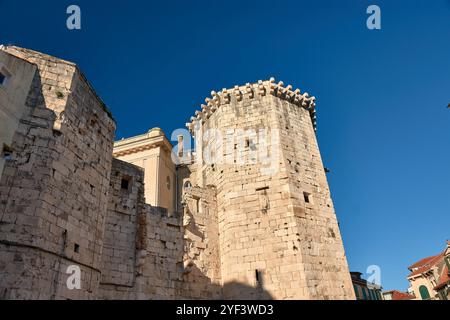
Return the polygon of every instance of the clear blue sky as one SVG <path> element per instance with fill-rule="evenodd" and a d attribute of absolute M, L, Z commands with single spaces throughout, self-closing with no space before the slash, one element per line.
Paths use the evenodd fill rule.
<path fill-rule="evenodd" d="M 380 265 L 382 273 L 382 284 L 387 289 L 407 289 L 407 266 L 420 258 L 440 252 L 450 235 L 450 110 L 445 108 L 450 101 L 450 0 L 419 1 L 379 0 L 317 1 L 193 1 L 106 1 L 0 1 L 0 42 L 27 47 L 76 62 L 81 68 L 118 120 L 117 138 L 139 134 L 155 126 L 162 127 L 169 135 L 174 129 L 182 127 L 211 91 L 274 76 L 316 96 L 318 113 L 318 137 L 325 165 L 331 169 L 329 180 L 351 269 L 365 272 L 369 265 Z M 66 7 L 72 3 L 80 5 L 82 12 L 82 31 L 66 30 Z M 366 7 L 371 4 L 380 5 L 382 12 L 382 31 L 371 31 L 366 28 Z"/>

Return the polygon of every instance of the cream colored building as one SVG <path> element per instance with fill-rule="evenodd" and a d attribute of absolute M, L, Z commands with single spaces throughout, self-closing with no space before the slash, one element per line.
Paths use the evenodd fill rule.
<path fill-rule="evenodd" d="M 119 159 L 138 166 L 144 170 L 145 198 L 147 203 L 153 206 L 167 209 L 169 214 L 173 213 L 176 207 L 176 171 L 174 163 L 171 158 L 172 146 L 160 128 L 153 128 L 145 134 L 125 139 L 120 140 L 114 143 L 114 147 L 113 156 Z"/>

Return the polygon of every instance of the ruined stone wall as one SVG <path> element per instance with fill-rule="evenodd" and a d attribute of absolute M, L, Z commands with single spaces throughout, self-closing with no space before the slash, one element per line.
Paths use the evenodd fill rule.
<path fill-rule="evenodd" d="M 220 238 L 221 272 L 225 298 L 248 299 L 272 298 L 279 299 L 354 299 L 348 268 L 321 161 L 314 132 L 315 124 L 314 99 L 276 83 L 272 80 L 214 93 L 188 126 L 195 133 L 197 141 L 196 162 L 192 166 L 191 180 L 194 185 L 216 187 Z M 304 192 L 310 193 L 312 199 L 317 198 L 315 207 L 305 201 Z M 220 129 L 220 135 L 211 135 L 211 129 Z M 264 137 L 258 135 L 258 129 L 266 130 Z M 301 211 L 309 213 L 306 219 L 301 217 Z M 216 159 L 208 163 L 207 158 Z"/>
<path fill-rule="evenodd" d="M 141 170 L 127 163 L 114 159 L 112 167 L 108 205 L 102 254 L 101 275 L 101 285 L 106 285 L 111 284 L 126 287 L 133 287 L 135 280 L 136 259 L 139 224 L 139 219 L 142 203 L 142 174 Z"/>
<path fill-rule="evenodd" d="M 103 235 L 115 124 L 103 105 L 75 65 L 37 52 L 13 47 L 6 47 L 8 52 L 35 64 L 38 69 L 32 82 L 26 102 L 26 110 L 12 141 L 14 152 L 12 159 L 7 161 L 0 182 L 0 294 L 2 298 L 20 299 L 24 298 L 43 299 L 54 298 L 58 299 L 95 298 L 100 275 L 100 259 Z M 66 286 L 67 265 L 78 265 L 82 270 L 82 290 L 69 291 Z"/>
<path fill-rule="evenodd" d="M 183 214 L 184 247 L 183 262 L 183 280 L 185 284 L 185 296 L 195 299 L 216 299 L 222 297 L 222 289 L 219 240 L 219 232 L 217 212 L 216 191 L 214 188 L 208 188 L 190 187 L 184 189 L 183 196 L 184 213 Z"/>
<path fill-rule="evenodd" d="M 101 299 L 173 299 L 179 296 L 182 266 L 183 246 L 182 231 L 179 215 L 169 217 L 166 210 L 145 204 L 143 179 L 144 171 L 138 167 L 114 158 L 111 177 L 109 205 L 106 223 L 104 248 L 102 259 L 102 274 L 99 297 Z M 129 182 L 124 184 L 124 180 Z"/>
<path fill-rule="evenodd" d="M 189 190 L 185 195 L 186 209 L 184 213 L 177 213 L 169 217 L 167 210 L 145 204 L 143 178 L 143 169 L 114 158 L 112 168 L 109 198 L 108 214 L 106 219 L 99 299 L 182 299 L 193 298 L 197 299 L 216 298 L 221 296 L 217 222 L 214 190 Z M 196 201 L 202 197 L 202 210 L 197 210 Z M 124 185 L 123 180 L 128 181 Z"/>

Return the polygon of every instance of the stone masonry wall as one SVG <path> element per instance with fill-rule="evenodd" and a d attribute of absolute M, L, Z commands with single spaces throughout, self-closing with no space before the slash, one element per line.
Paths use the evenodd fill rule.
<path fill-rule="evenodd" d="M 140 168 L 114 158 L 112 167 L 110 196 L 106 226 L 102 259 L 102 270 L 99 299 L 196 299 L 217 298 L 221 296 L 219 255 L 218 246 L 218 231 L 215 204 L 215 190 L 187 190 L 185 197 L 185 212 L 169 216 L 166 210 L 145 204 L 143 180 L 143 172 Z M 197 199 L 202 199 L 202 210 L 197 210 Z"/>
<path fill-rule="evenodd" d="M 0 152 L 3 152 L 4 147 L 10 146 L 15 132 L 22 116 L 26 109 L 25 102 L 29 92 L 30 86 L 36 72 L 37 67 L 33 64 L 10 54 L 0 50 L 0 71 L 3 75 L 7 73 L 15 75 L 7 77 L 6 84 L 0 85 Z M 2 153 L 0 157 L 0 177 L 2 174 L 5 160 Z"/>
<path fill-rule="evenodd" d="M 176 298 L 179 294 L 183 251 L 181 221 L 179 216 L 168 217 L 166 210 L 145 204 L 143 178 L 143 170 L 138 167 L 114 158 L 111 177 L 109 206 L 106 224 L 104 249 L 102 259 L 102 277 L 99 296 L 100 299 L 165 299 Z"/>
<path fill-rule="evenodd" d="M 219 231 L 217 215 L 216 192 L 215 188 L 207 188 L 191 187 L 183 189 L 183 203 L 184 207 L 183 220 L 184 247 L 183 264 L 183 280 L 185 284 L 185 296 L 195 299 L 216 299 L 222 296 L 221 268 L 220 264 Z"/>
<path fill-rule="evenodd" d="M 139 224 L 139 218 L 142 204 L 140 200 L 143 184 L 142 180 L 143 172 L 139 168 L 115 159 L 113 160 L 108 203 L 108 213 L 106 217 L 106 222 L 102 256 L 101 273 L 101 285 L 111 284 L 126 287 L 133 287 L 135 279 L 136 259 Z"/>
<path fill-rule="evenodd" d="M 14 136 L 12 145 L 14 152 L 12 160 L 7 161 L 0 182 L 0 287 L 0 293 L 3 298 L 19 299 L 23 298 L 46 299 L 54 298 L 58 299 L 95 298 L 100 274 L 100 259 L 103 235 L 115 124 L 102 103 L 74 64 L 32 51 L 13 47 L 6 47 L 8 52 L 34 64 L 38 67 L 26 101 L 27 109 Z M 85 290 L 69 291 L 66 286 L 67 265 L 78 265 L 82 270 L 82 285 Z"/>
<path fill-rule="evenodd" d="M 301 264 L 307 287 L 305 294 L 310 299 L 334 299 L 353 298 L 354 293 L 337 220 L 335 214 L 324 168 L 309 114 L 304 108 L 299 108 L 285 100 L 274 98 L 274 109 L 276 116 L 279 120 L 280 140 L 285 178 L 289 193 L 288 214 L 294 217 L 295 228 L 277 231 L 291 241 L 291 247 L 301 254 Z"/>

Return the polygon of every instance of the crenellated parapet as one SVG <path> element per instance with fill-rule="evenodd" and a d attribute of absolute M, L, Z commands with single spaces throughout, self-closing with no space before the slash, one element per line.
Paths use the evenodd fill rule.
<path fill-rule="evenodd" d="M 247 83 L 241 87 L 237 85 L 230 89 L 225 88 L 218 92 L 212 90 L 211 97 L 205 98 L 205 104 L 202 104 L 200 110 L 195 111 L 194 115 L 186 125 L 190 132 L 194 135 L 196 126 L 203 123 L 219 108 L 223 105 L 235 103 L 239 103 L 247 99 L 260 99 L 268 95 L 271 95 L 290 102 L 309 111 L 314 129 L 315 131 L 317 128 L 315 105 L 315 97 L 310 95 L 306 92 L 302 93 L 298 88 L 294 90 L 292 85 L 285 86 L 282 81 L 276 82 L 273 77 L 266 81 L 260 80 L 256 83 Z"/>

